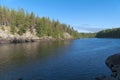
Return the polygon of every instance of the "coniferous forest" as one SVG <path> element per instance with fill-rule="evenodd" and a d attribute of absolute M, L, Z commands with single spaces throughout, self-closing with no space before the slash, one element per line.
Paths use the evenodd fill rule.
<path fill-rule="evenodd" d="M 62 38 L 63 39 L 65 38 L 63 34 L 66 33 L 70 34 L 73 38 L 95 38 L 93 37 L 102 38 L 120 38 L 120 28 L 108 29 L 100 31 L 96 33 L 82 33 L 78 32 L 75 30 L 69 25 L 62 23 L 58 20 L 54 20 L 54 19 L 52 20 L 48 17 L 42 17 L 36 16 L 33 12 L 29 13 L 22 8 L 17 9 L 19 10 L 12 9 L 6 8 L 8 7 L 0 6 L 0 27 L 5 26 L 9 27 L 10 29 L 11 34 L 15 34 L 16 33 L 20 35 L 24 34 L 28 29 L 32 34 L 33 30 L 35 31 L 37 36 L 40 37 L 47 36 L 51 36 L 56 39 Z"/>
<path fill-rule="evenodd" d="M 97 33 L 96 36 L 98 38 L 120 38 L 120 28 L 112 28 L 114 29 L 109 29 L 103 30 Z"/>
<path fill-rule="evenodd" d="M 36 31 L 36 35 L 39 37 L 46 36 L 52 36 L 54 38 L 64 38 L 63 33 L 68 33 L 74 38 L 78 38 L 80 36 L 78 32 L 74 30 L 71 26 L 63 23 L 61 23 L 57 20 L 52 20 L 48 17 L 42 17 L 36 16 L 33 12 L 29 13 L 25 11 L 23 11 L 25 10 L 21 8 L 17 10 L 7 8 L 7 7 L 0 6 L 0 26 L 5 26 L 10 27 L 10 31 L 12 34 L 17 33 L 20 35 L 24 34 L 27 30 L 30 30 L 32 33 L 33 29 Z"/>

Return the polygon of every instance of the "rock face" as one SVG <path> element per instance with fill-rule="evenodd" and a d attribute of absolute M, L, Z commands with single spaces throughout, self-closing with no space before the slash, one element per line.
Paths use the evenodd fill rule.
<path fill-rule="evenodd" d="M 112 72 L 111 77 L 113 77 L 117 79 L 118 80 L 120 80 L 120 53 L 118 54 L 116 54 L 111 56 L 107 58 L 106 62 L 105 62 L 108 67 L 110 68 Z"/>
<path fill-rule="evenodd" d="M 70 34 L 65 32 L 64 34 L 63 34 L 66 39 L 71 39 L 72 37 Z"/>
<path fill-rule="evenodd" d="M 8 26 L 0 26 L 0 44 L 3 43 L 24 43 L 29 42 L 42 41 L 42 40 L 47 41 L 52 40 L 52 37 L 51 36 L 47 36 L 39 37 L 35 34 L 37 34 L 35 30 L 33 29 L 32 33 L 30 30 L 28 30 L 24 33 L 21 35 L 20 35 L 17 33 L 12 34 L 10 30 L 10 27 Z"/>
<path fill-rule="evenodd" d="M 101 78 L 104 76 L 101 77 L 97 77 L 96 80 L 120 80 L 120 52 L 119 54 L 115 54 L 107 58 L 105 62 L 107 66 L 111 69 L 112 73 L 110 77 L 108 78 L 103 78 L 105 79 Z"/>
<path fill-rule="evenodd" d="M 115 66 L 118 65 L 120 65 L 120 54 L 115 54 L 107 58 L 106 62 L 105 62 L 107 66 L 111 69 Z"/>
<path fill-rule="evenodd" d="M 0 27 L 0 43 L 5 43 L 6 42 L 7 43 L 8 41 L 13 43 L 22 43 L 22 42 L 33 42 L 33 40 L 39 39 L 39 37 L 38 36 L 36 36 L 36 33 L 33 29 L 33 32 L 30 32 L 30 30 L 28 30 L 24 33 L 22 35 L 19 35 L 18 33 L 14 33 L 14 34 L 12 34 L 9 26 L 2 26 Z M 7 42 L 6 41 L 7 41 Z"/>
<path fill-rule="evenodd" d="M 46 35 L 42 36 L 43 37 L 38 37 L 35 29 L 34 28 L 31 33 L 31 30 L 27 29 L 29 30 L 26 30 L 26 32 L 22 34 L 21 35 L 17 33 L 17 32 L 13 34 L 12 32 L 11 34 L 11 31 L 10 26 L 0 26 L 0 44 L 3 43 L 23 43 L 30 42 L 41 41 L 45 41 L 56 40 L 58 39 L 56 39 L 49 35 L 50 36 Z M 65 32 L 64 34 L 63 32 L 63 37 L 65 38 L 63 38 L 60 36 L 58 36 L 59 41 L 60 40 L 69 39 L 73 39 L 73 38 L 69 33 Z M 16 30 L 18 30 L 17 28 Z"/>

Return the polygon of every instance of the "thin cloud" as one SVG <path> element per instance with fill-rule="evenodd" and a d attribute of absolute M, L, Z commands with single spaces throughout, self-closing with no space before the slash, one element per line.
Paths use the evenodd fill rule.
<path fill-rule="evenodd" d="M 97 26 L 87 25 L 89 24 L 85 24 L 81 26 L 76 26 L 75 29 L 80 32 L 97 32 L 103 30 L 108 28 L 102 28 L 101 26 L 101 28 Z"/>

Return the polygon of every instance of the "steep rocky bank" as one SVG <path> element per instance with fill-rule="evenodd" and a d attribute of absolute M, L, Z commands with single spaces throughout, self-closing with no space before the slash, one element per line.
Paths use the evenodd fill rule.
<path fill-rule="evenodd" d="M 32 32 L 29 30 L 27 30 L 24 34 L 20 35 L 17 33 L 12 34 L 10 30 L 10 27 L 5 26 L 1 26 L 0 29 L 0 43 L 20 43 L 31 42 L 40 41 L 44 41 L 57 40 L 51 36 L 46 36 L 38 37 L 36 34 L 36 32 L 33 28 Z M 68 33 L 63 33 L 64 39 L 60 38 L 58 39 L 61 40 L 68 39 L 72 39 L 73 37 Z"/>
<path fill-rule="evenodd" d="M 119 54 L 115 54 L 111 56 L 108 57 L 105 62 L 108 67 L 109 67 L 112 72 L 112 73 L 109 78 L 108 76 L 107 78 L 103 75 L 98 76 L 96 79 L 97 80 L 120 80 L 120 52 Z"/>

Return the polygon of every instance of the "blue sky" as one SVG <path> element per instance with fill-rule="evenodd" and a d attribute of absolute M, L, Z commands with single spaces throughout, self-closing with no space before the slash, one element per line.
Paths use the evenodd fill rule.
<path fill-rule="evenodd" d="M 93 32 L 108 28 L 111 28 L 120 27 L 120 0 L 0 0 L 0 5 L 2 5 L 7 6 L 7 7 L 16 9 L 19 8 L 23 8 L 28 11 L 30 12 L 32 11 L 37 15 L 42 16 L 40 17 L 44 16 L 48 17 L 48 16 L 52 19 L 58 19 L 58 20 L 63 23 L 69 24 L 79 31 L 84 32 Z"/>

